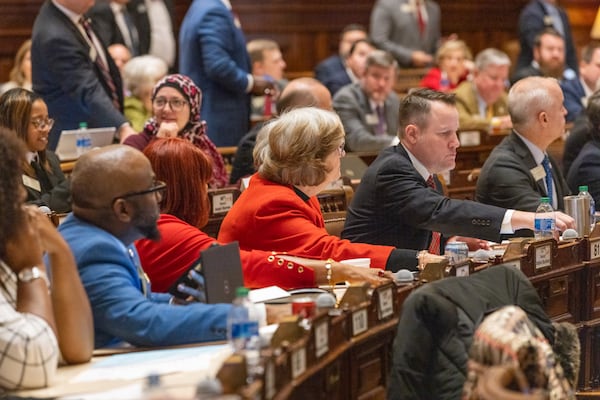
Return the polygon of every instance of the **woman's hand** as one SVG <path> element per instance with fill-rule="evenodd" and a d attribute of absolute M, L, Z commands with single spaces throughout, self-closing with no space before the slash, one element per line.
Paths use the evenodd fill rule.
<path fill-rule="evenodd" d="M 156 135 L 156 136 L 162 138 L 168 138 L 177 137 L 179 130 L 178 126 L 176 122 L 162 122 Z"/>
<path fill-rule="evenodd" d="M 360 267 L 355 266 L 343 263 L 336 262 L 332 264 L 332 276 L 334 281 L 337 282 L 347 281 L 351 284 L 356 283 L 362 283 L 367 282 L 374 286 L 377 286 L 387 282 L 393 278 L 392 272 L 380 269 Z"/>

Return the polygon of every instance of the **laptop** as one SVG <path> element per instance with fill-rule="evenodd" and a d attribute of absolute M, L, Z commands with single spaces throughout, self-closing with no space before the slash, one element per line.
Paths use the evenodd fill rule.
<path fill-rule="evenodd" d="M 57 147 L 55 152 L 61 161 L 72 160 L 76 160 L 78 157 L 76 143 L 78 134 L 82 132 L 79 128 L 74 130 L 62 130 Z M 113 144 L 116 131 L 116 127 L 103 127 L 101 128 L 90 128 L 85 130 L 85 133 L 88 134 L 91 139 L 91 148 L 101 147 Z"/>
<path fill-rule="evenodd" d="M 206 297 L 206 303 L 212 304 L 219 303 L 231 303 L 235 297 L 236 293 L 236 288 L 244 286 L 242 269 L 239 246 L 238 242 L 234 242 L 224 245 L 214 245 L 202 251 L 199 257 L 173 285 L 169 289 L 169 293 L 184 300 L 188 295 L 177 290 L 178 283 L 183 283 L 191 287 L 197 287 L 196 282 L 189 277 L 189 270 L 193 270 L 201 275 L 204 279 L 204 289 Z"/>
<path fill-rule="evenodd" d="M 340 159 L 341 165 L 341 175 L 348 178 L 353 181 L 360 181 L 368 167 L 368 166 L 359 156 L 352 154 L 347 154 Z"/>

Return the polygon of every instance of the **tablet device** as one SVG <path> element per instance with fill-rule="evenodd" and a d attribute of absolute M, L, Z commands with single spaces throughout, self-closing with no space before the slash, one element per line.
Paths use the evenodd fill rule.
<path fill-rule="evenodd" d="M 61 161 L 78 159 L 77 148 L 77 135 L 83 132 L 79 129 L 74 130 L 63 130 L 60 135 L 59 141 L 55 152 Z M 116 131 L 116 127 L 103 127 L 101 128 L 90 128 L 85 130 L 85 133 L 88 134 L 91 140 L 91 148 L 101 147 L 113 144 Z"/>
<path fill-rule="evenodd" d="M 244 285 L 239 246 L 238 242 L 233 242 L 225 245 L 220 245 L 216 244 L 202 251 L 199 257 L 173 285 L 169 289 L 169 293 L 181 299 L 186 299 L 188 295 L 177 290 L 178 283 L 182 283 L 193 288 L 197 287 L 197 283 L 189 275 L 189 271 L 193 270 L 201 275 L 204 279 L 204 289 L 206 296 L 207 303 L 211 304 L 220 303 L 231 303 L 235 297 L 236 288 Z"/>

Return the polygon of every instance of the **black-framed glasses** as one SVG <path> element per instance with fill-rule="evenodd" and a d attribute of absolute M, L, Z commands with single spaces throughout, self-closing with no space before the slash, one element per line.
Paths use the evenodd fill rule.
<path fill-rule="evenodd" d="M 157 201 L 160 202 L 163 197 L 167 187 L 166 183 L 162 181 L 155 180 L 152 186 L 148 189 L 140 191 L 129 192 L 125 194 L 116 197 L 112 199 L 111 206 L 119 199 L 124 199 L 136 196 L 139 196 L 154 193 L 157 197 Z"/>
<path fill-rule="evenodd" d="M 42 130 L 49 129 L 53 127 L 55 121 L 51 118 L 35 118 L 37 119 L 33 119 L 29 122 L 34 126 L 34 128 Z"/>
<path fill-rule="evenodd" d="M 153 100 L 153 106 L 157 109 L 162 109 L 168 104 L 173 111 L 179 111 L 183 109 L 186 104 L 188 104 L 187 100 L 175 98 L 168 99 L 164 97 L 158 97 Z"/>

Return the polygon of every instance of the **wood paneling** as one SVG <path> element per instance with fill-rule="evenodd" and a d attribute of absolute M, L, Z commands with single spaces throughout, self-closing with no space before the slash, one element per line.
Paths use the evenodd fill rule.
<path fill-rule="evenodd" d="M 368 26 L 370 13 L 375 0 L 355 0 L 350 3 L 346 0 L 304 0 L 296 2 L 285 0 L 231 0 L 241 21 L 248 39 L 263 37 L 273 38 L 280 43 L 290 72 L 311 71 L 316 63 L 336 51 L 339 32 L 348 23 L 361 23 Z M 520 10 L 529 0 L 437 0 L 442 10 L 442 35 L 454 33 L 466 41 L 475 53 L 486 47 L 492 46 L 502 48 L 506 42 L 517 38 L 517 21 Z M 0 0 L 0 81 L 6 80 L 15 53 L 21 43 L 30 36 L 32 24 L 43 0 Z M 571 0 L 560 2 L 568 11 L 576 43 L 579 48 L 588 41 L 589 33 L 598 5 L 598 0 Z M 178 26 L 192 0 L 175 0 Z"/>

